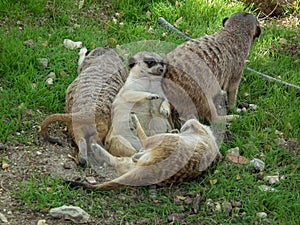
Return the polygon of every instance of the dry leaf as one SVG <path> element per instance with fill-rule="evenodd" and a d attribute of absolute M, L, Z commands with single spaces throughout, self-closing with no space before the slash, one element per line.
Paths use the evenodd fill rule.
<path fill-rule="evenodd" d="M 43 47 L 47 47 L 48 45 L 48 41 L 46 41 L 43 43 L 42 44 Z"/>
<path fill-rule="evenodd" d="M 4 170 L 8 170 L 9 166 L 9 164 L 7 162 L 3 161 L 2 164 L 2 169 Z"/>
<path fill-rule="evenodd" d="M 227 155 L 226 158 L 228 160 L 234 163 L 241 164 L 248 164 L 249 160 L 246 158 L 242 156 L 231 155 Z"/>
<path fill-rule="evenodd" d="M 217 179 L 212 179 L 214 180 L 209 180 L 210 184 L 213 185 L 217 183 Z"/>
<path fill-rule="evenodd" d="M 176 195 L 176 198 L 181 201 L 185 200 L 186 198 L 187 197 L 181 196 Z"/>

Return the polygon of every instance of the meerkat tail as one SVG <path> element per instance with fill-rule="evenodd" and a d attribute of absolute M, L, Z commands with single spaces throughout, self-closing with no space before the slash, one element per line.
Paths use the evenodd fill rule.
<path fill-rule="evenodd" d="M 135 114 L 132 114 L 132 118 L 134 122 L 135 124 L 136 122 L 136 126 L 137 134 L 138 136 L 141 141 L 146 139 L 147 137 L 147 136 L 144 131 L 139 121 L 139 120 Z"/>
<path fill-rule="evenodd" d="M 56 144 L 62 145 L 62 143 L 60 139 L 55 137 L 52 137 L 48 135 L 47 127 L 51 124 L 55 122 L 59 122 L 70 123 L 72 122 L 72 118 L 71 114 L 54 114 L 49 116 L 42 122 L 41 126 L 41 130 L 40 132 L 42 136 L 44 139 L 45 140 L 51 143 Z"/>

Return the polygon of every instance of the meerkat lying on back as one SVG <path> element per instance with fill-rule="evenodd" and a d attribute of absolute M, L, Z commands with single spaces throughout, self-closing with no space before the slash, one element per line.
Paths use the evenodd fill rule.
<path fill-rule="evenodd" d="M 174 183 L 191 180 L 199 176 L 216 162 L 221 156 L 220 152 L 212 132 L 209 127 L 202 124 L 197 120 L 193 119 L 187 121 L 182 127 L 179 134 L 170 133 L 158 134 L 153 136 L 147 137 L 138 121 L 137 117 L 134 117 L 137 129 L 138 135 L 142 143 L 142 147 L 143 151 L 137 153 L 131 157 L 114 157 L 98 144 L 92 144 L 93 151 L 99 153 L 98 156 L 114 167 L 122 176 L 110 181 L 95 185 L 84 183 L 69 181 L 67 183 L 74 187 L 81 186 L 88 189 L 97 190 L 110 190 L 127 186 L 145 186 L 153 184 L 162 185 L 168 185 Z"/>
<path fill-rule="evenodd" d="M 211 122 L 217 122 L 224 119 L 229 120 L 233 118 L 232 115 L 218 115 L 216 107 L 213 100 L 217 95 L 221 96 L 222 90 L 226 91 L 228 99 L 228 105 L 231 110 L 235 105 L 236 97 L 246 59 L 248 55 L 250 48 L 253 43 L 255 38 L 259 37 L 261 31 L 256 18 L 251 14 L 241 12 L 235 14 L 229 18 L 224 19 L 223 23 L 224 28 L 215 34 L 192 40 L 185 42 L 167 55 L 168 71 L 165 77 L 163 87 L 168 99 L 177 111 L 182 120 L 185 121 L 190 118 L 204 117 Z"/>
<path fill-rule="evenodd" d="M 106 139 L 105 146 L 112 155 L 119 156 L 130 156 L 137 152 L 140 148 L 141 144 L 131 120 L 131 113 L 135 113 L 141 122 L 143 128 L 148 136 L 159 133 L 164 133 L 170 131 L 172 127 L 169 121 L 170 110 L 170 106 L 162 90 L 162 80 L 166 70 L 166 66 L 162 57 L 157 54 L 149 52 L 140 52 L 129 59 L 129 67 L 131 67 L 128 77 L 125 83 L 114 100 L 112 108 L 112 125 Z"/>
<path fill-rule="evenodd" d="M 53 143 L 57 143 L 59 139 L 48 136 L 47 127 L 54 122 L 63 122 L 67 123 L 68 130 L 73 138 L 79 149 L 78 156 L 79 163 L 83 166 L 88 166 L 88 149 L 90 149 L 90 144 L 93 143 L 103 144 L 111 123 L 110 113 L 113 100 L 124 83 L 127 77 L 128 73 L 127 69 L 123 61 L 113 49 L 97 48 L 90 52 L 87 56 L 81 55 L 79 62 L 78 72 L 78 76 L 69 86 L 66 93 L 66 114 L 54 114 L 47 117 L 41 125 L 41 133 L 44 139 Z"/>

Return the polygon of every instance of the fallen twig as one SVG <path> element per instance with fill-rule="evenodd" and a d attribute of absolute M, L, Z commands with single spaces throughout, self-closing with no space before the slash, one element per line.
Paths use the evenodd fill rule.
<path fill-rule="evenodd" d="M 180 31 L 163 18 L 161 17 L 159 17 L 157 21 L 159 25 L 168 30 L 176 34 L 180 37 L 186 40 L 187 41 L 193 39 L 191 38 Z M 298 90 L 300 90 L 300 86 L 295 85 L 275 78 L 267 75 L 265 74 L 248 67 L 246 67 L 247 70 L 253 72 L 257 74 L 261 77 L 271 81 L 273 81 L 284 84 L 285 85 L 296 88 Z"/>

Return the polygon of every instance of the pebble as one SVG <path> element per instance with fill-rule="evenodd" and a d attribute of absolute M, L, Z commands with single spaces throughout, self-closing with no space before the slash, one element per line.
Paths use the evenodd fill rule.
<path fill-rule="evenodd" d="M 87 182 L 91 184 L 96 184 L 97 182 L 94 177 L 86 177 Z"/>
<path fill-rule="evenodd" d="M 47 76 L 48 78 L 52 78 L 52 79 L 56 78 L 56 74 L 54 72 L 50 72 Z"/>
<path fill-rule="evenodd" d="M 46 80 L 46 84 L 51 85 L 53 85 L 53 78 L 49 78 Z"/>
<path fill-rule="evenodd" d="M 50 209 L 50 211 L 49 212 L 52 217 L 59 218 L 64 218 L 64 219 L 73 221 L 75 223 L 86 223 L 89 221 L 90 217 L 91 216 L 79 207 L 73 206 L 67 206 L 63 205 L 63 206 L 55 208 Z"/>
<path fill-rule="evenodd" d="M 42 67 L 47 68 L 48 66 L 49 61 L 48 60 L 47 58 L 39 58 L 37 59 L 42 66 Z"/>
<path fill-rule="evenodd" d="M 68 48 L 72 50 L 79 48 L 82 48 L 82 42 L 80 41 L 75 42 L 69 39 L 64 39 L 63 44 L 66 48 Z"/>
<path fill-rule="evenodd" d="M 273 192 L 277 192 L 277 190 L 273 188 L 266 185 L 260 185 L 259 188 L 261 191 L 268 191 Z"/>
<path fill-rule="evenodd" d="M 260 171 L 264 170 L 265 166 L 265 164 L 262 160 L 255 158 L 254 159 L 250 161 L 250 167 L 255 168 L 253 169 L 258 170 Z"/>
<path fill-rule="evenodd" d="M 8 221 L 4 214 L 0 213 L 0 221 L 2 221 L 4 223 L 8 223 Z"/>
<path fill-rule="evenodd" d="M 31 39 L 29 40 L 28 40 L 22 43 L 27 47 L 32 47 L 34 45 L 34 41 Z"/>
<path fill-rule="evenodd" d="M 42 219 L 44 220 L 39 220 L 37 223 L 37 225 L 47 225 L 46 220 Z"/>
<path fill-rule="evenodd" d="M 227 151 L 227 155 L 232 155 L 239 156 L 240 155 L 240 151 L 239 147 L 234 147 L 236 148 L 232 148 L 228 150 Z"/>
<path fill-rule="evenodd" d="M 273 185 L 271 184 L 279 183 L 282 178 L 280 177 L 278 176 L 280 175 L 275 175 L 277 176 L 266 176 L 265 179 L 267 183 Z"/>
<path fill-rule="evenodd" d="M 263 212 L 258 212 L 256 215 L 257 217 L 262 218 L 266 218 L 267 217 L 267 213 Z"/>
<path fill-rule="evenodd" d="M 1 143 L 0 144 L 0 150 L 6 150 L 7 148 L 7 146 Z"/>

